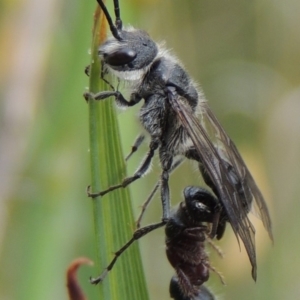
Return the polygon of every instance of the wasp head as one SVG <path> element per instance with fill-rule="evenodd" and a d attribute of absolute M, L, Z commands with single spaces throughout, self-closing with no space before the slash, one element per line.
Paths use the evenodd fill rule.
<path fill-rule="evenodd" d="M 99 55 L 105 66 L 110 70 L 118 77 L 125 79 L 132 80 L 141 76 L 140 72 L 145 72 L 149 67 L 158 53 L 158 49 L 157 45 L 145 31 L 132 28 L 118 31 L 120 39 L 117 39 L 113 36 L 107 39 L 99 48 Z"/>

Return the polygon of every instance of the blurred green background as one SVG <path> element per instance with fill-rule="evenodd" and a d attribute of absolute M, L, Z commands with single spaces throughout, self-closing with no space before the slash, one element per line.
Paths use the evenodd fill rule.
<path fill-rule="evenodd" d="M 89 54 L 93 13 L 96 6 L 95 1 L 24 0 L 14 1 L 2 0 L 0 15 L 0 90 L 1 96 L 0 123 L 0 299 L 67 299 L 65 284 L 65 270 L 73 258 L 81 256 L 95 257 L 91 202 L 85 195 L 85 188 L 90 182 L 88 132 L 88 108 L 82 96 L 88 81 L 83 71 L 90 59 Z M 220 299 L 298 299 L 300 294 L 299 280 L 300 274 L 299 237 L 300 215 L 300 167 L 300 2 L 293 0 L 282 1 L 210 0 L 121 1 L 123 23 L 146 29 L 156 41 L 164 41 L 177 54 L 196 81 L 200 83 L 214 112 L 238 146 L 265 196 L 269 206 L 274 228 L 275 243 L 273 248 L 260 221 L 253 217 L 257 232 L 258 281 L 254 284 L 250 275 L 250 265 L 243 246 L 241 252 L 229 226 L 224 239 L 219 245 L 226 254 L 222 260 L 211 250 L 211 264 L 225 276 L 227 286 L 223 286 L 213 272 L 208 284 Z M 144 238 L 140 243 L 151 299 L 169 299 L 168 290 L 169 281 L 174 272 L 167 262 L 164 251 L 164 235 L 162 229 Z M 183 187 L 203 184 L 195 164 L 187 161 L 171 178 L 172 200 L 174 205 L 181 201 Z M 122 131 L 123 148 L 127 153 L 140 128 L 136 117 L 139 107 L 118 113 Z M 155 160 L 152 173 L 131 186 L 133 205 L 137 216 L 141 204 L 161 172 Z M 89 267 L 83 267 L 78 274 L 89 299 L 96 299 L 95 288 L 88 283 L 89 276 L 98 272 Z M 161 207 L 157 197 L 147 212 L 144 224 L 160 220 Z M 147 144 L 128 162 L 128 174 L 132 174 L 147 148 Z"/>

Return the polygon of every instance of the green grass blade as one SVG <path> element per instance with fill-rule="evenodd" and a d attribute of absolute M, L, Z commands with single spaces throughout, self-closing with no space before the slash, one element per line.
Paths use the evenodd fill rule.
<path fill-rule="evenodd" d="M 126 174 L 125 169 L 124 157 L 121 149 L 118 126 L 113 99 L 98 102 L 93 100 L 89 100 L 89 119 L 90 141 L 91 168 L 92 178 L 92 191 L 96 192 L 106 188 L 110 185 L 120 183 Z M 121 247 L 131 236 L 135 227 L 131 204 L 128 189 L 119 189 L 100 198 L 93 199 L 93 206 L 95 230 L 97 258 L 97 273 L 100 273 L 106 267 L 113 257 L 113 253 Z M 113 270 L 109 273 L 104 282 L 99 285 L 100 289 L 101 298 L 106 300 L 113 299 L 131 300 L 138 299 L 148 299 L 148 298 L 140 255 L 137 243 L 134 243 L 121 257 L 117 262 Z M 105 38 L 105 21 L 102 13 L 97 9 L 95 16 L 95 22 L 93 34 L 92 55 L 92 61 L 90 71 L 90 92 L 95 93 L 99 91 L 108 89 L 100 79 L 100 63 L 98 57 L 98 47 Z"/>

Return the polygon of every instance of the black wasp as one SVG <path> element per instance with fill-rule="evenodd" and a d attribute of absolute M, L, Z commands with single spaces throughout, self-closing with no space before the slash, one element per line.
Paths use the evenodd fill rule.
<path fill-rule="evenodd" d="M 216 299 L 212 293 L 207 287 L 203 285 L 199 287 L 198 293 L 192 296 L 185 296 L 181 291 L 177 276 L 173 276 L 170 282 L 170 287 L 169 289 L 171 298 L 177 300 L 214 300 Z"/>
<path fill-rule="evenodd" d="M 122 107 L 130 107 L 135 105 L 144 98 L 144 103 L 140 110 L 139 117 L 142 124 L 151 137 L 148 153 L 134 175 L 125 179 L 122 183 L 95 194 L 90 194 L 91 197 L 102 196 L 115 189 L 126 186 L 143 176 L 148 170 L 156 150 L 158 150 L 162 170 L 160 187 L 163 210 L 162 222 L 166 223 L 170 217 L 169 174 L 174 162 L 174 158 L 179 155 L 197 161 L 204 180 L 217 196 L 220 201 L 218 212 L 215 216 L 210 234 L 211 238 L 221 238 L 225 229 L 225 222 L 229 221 L 237 238 L 243 241 L 252 266 L 252 276 L 256 280 L 255 230 L 247 215 L 254 206 L 272 240 L 271 222 L 266 203 L 261 193 L 234 144 L 224 130 L 210 109 L 201 90 L 190 77 L 176 57 L 152 40 L 148 34 L 144 31 L 130 27 L 123 29 L 118 0 L 114 0 L 114 7 L 116 19 L 114 24 L 102 0 L 97 0 L 108 21 L 112 35 L 99 47 L 99 54 L 102 65 L 101 78 L 107 82 L 105 75 L 109 73 L 121 80 L 125 81 L 127 86 L 131 87 L 129 100 L 125 99 L 123 95 L 111 85 L 112 91 L 103 91 L 96 94 L 85 93 L 86 99 L 103 100 L 111 96 L 115 97 L 116 103 Z"/>
<path fill-rule="evenodd" d="M 165 225 L 166 245 L 166 254 L 169 261 L 176 272 L 177 284 L 175 287 L 175 281 L 171 286 L 175 299 L 202 299 L 197 297 L 202 289 L 206 289 L 201 286 L 209 279 L 209 274 L 210 270 L 216 272 L 219 276 L 223 284 L 224 282 L 222 276 L 210 265 L 208 257 L 205 250 L 206 243 L 210 242 L 213 247 L 219 252 L 219 251 L 211 242 L 209 238 L 210 228 L 218 209 L 218 200 L 210 193 L 203 188 L 195 187 L 186 187 L 184 190 L 184 201 L 180 203 L 178 209 L 171 213 L 167 223 L 162 222 L 154 224 L 138 229 L 127 243 L 115 253 L 115 257 L 100 276 L 91 280 L 92 283 L 96 284 L 103 281 L 107 274 L 112 269 L 118 258 L 132 243 L 154 230 Z"/>

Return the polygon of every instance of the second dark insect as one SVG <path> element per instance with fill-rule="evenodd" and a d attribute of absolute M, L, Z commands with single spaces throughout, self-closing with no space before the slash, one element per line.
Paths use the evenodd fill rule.
<path fill-rule="evenodd" d="M 198 187 L 187 187 L 184 191 L 184 197 L 185 201 L 180 203 L 178 210 L 171 216 L 165 228 L 166 236 L 166 252 L 168 260 L 175 270 L 178 283 L 178 287 L 184 297 L 193 299 L 198 295 L 203 283 L 207 281 L 209 277 L 209 271 L 212 270 L 218 274 L 222 282 L 224 283 L 221 275 L 210 265 L 208 256 L 205 250 L 206 245 L 210 231 L 208 224 L 212 224 L 218 205 L 218 201 L 210 193 L 203 189 Z"/>
<path fill-rule="evenodd" d="M 166 254 L 170 263 L 175 270 L 178 281 L 177 289 L 181 292 L 173 294 L 178 296 L 182 295 L 183 299 L 194 299 L 201 289 L 204 282 L 209 279 L 209 272 L 213 271 L 218 274 L 222 282 L 224 283 L 221 275 L 210 265 L 208 257 L 205 250 L 206 244 L 209 239 L 210 226 L 212 223 L 218 207 L 218 200 L 211 195 L 208 191 L 198 187 L 187 187 L 184 191 L 184 202 L 181 202 L 177 210 L 172 213 L 166 225 L 162 222 L 154 224 L 138 229 L 127 243 L 115 253 L 115 257 L 99 277 L 90 280 L 94 285 L 102 282 L 108 273 L 113 267 L 117 260 L 122 254 L 132 243 L 154 230 L 165 225 L 166 242 Z"/>

